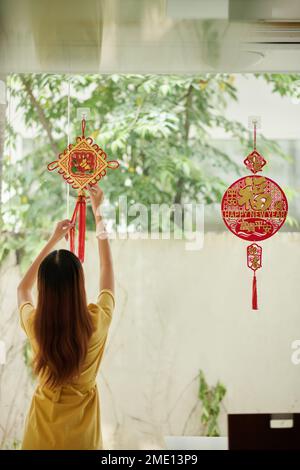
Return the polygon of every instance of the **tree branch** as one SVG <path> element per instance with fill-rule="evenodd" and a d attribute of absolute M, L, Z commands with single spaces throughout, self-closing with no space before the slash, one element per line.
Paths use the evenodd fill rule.
<path fill-rule="evenodd" d="M 186 145 L 188 144 L 190 127 L 190 110 L 192 102 L 192 93 L 193 89 L 192 85 L 190 85 L 186 96 L 185 115 L 185 141 Z"/>
<path fill-rule="evenodd" d="M 52 149 L 56 156 L 61 152 L 56 142 L 53 137 L 52 132 L 52 128 L 50 123 L 46 116 L 42 107 L 38 101 L 35 97 L 32 90 L 30 80 L 26 79 L 25 77 L 21 75 L 20 78 L 23 84 L 32 105 L 35 109 L 37 113 L 39 119 L 43 127 L 46 132 Z"/>
<path fill-rule="evenodd" d="M 186 147 L 188 146 L 190 127 L 190 110 L 192 103 L 192 95 L 193 87 L 190 83 L 186 96 L 185 111 L 184 132 L 184 138 Z M 174 203 L 177 204 L 181 204 L 182 195 L 184 182 L 184 179 L 181 175 L 178 179 L 176 187 L 177 187 L 176 193 L 174 199 Z"/>

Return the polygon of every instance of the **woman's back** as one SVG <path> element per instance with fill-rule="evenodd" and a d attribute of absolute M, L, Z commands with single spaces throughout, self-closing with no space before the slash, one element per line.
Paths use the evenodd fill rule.
<path fill-rule="evenodd" d="M 100 270 L 99 287 L 100 293 L 96 304 L 87 304 L 83 268 L 79 259 L 69 250 L 53 250 L 56 244 L 65 237 L 74 227 L 74 223 L 68 219 L 58 223 L 53 234 L 27 271 L 17 289 L 21 325 L 28 336 L 34 352 L 33 366 L 39 380 L 26 421 L 22 449 L 97 449 L 102 448 L 99 399 L 96 381 L 96 375 L 102 358 L 114 306 L 114 278 L 112 260 L 109 242 L 100 212 L 100 206 L 104 195 L 98 185 L 88 189 L 96 224 Z M 38 289 L 37 305 L 34 309 L 31 291 L 36 280 Z"/>
<path fill-rule="evenodd" d="M 25 427 L 22 449 L 102 449 L 102 437 L 100 423 L 100 412 L 99 397 L 96 382 L 96 377 L 102 358 L 114 306 L 114 297 L 110 290 L 105 289 L 101 291 L 96 304 L 89 304 L 88 308 L 94 325 L 94 330 L 89 340 L 87 353 L 81 367 L 80 374 L 74 379 L 54 387 L 46 384 L 46 372 L 39 377 L 39 383 L 34 394 Z M 34 334 L 35 309 L 31 303 L 27 302 L 20 306 L 20 317 L 21 325 L 28 337 L 36 354 L 38 347 Z"/>

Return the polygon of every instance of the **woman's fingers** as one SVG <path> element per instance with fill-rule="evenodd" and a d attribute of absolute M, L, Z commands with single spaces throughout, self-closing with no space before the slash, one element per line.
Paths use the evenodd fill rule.
<path fill-rule="evenodd" d="M 75 226 L 75 222 L 71 223 L 73 222 L 71 222 L 65 226 L 64 229 L 64 230 L 68 231 Z"/>
<path fill-rule="evenodd" d="M 62 228 L 70 225 L 71 224 L 73 223 L 68 219 L 64 219 L 64 220 L 58 222 L 57 226 L 60 228 Z"/>
<path fill-rule="evenodd" d="M 91 193 L 95 193 L 97 191 L 97 187 L 93 186 L 87 185 L 87 190 Z"/>
<path fill-rule="evenodd" d="M 62 232 L 62 236 L 63 235 L 67 232 L 73 227 L 74 227 L 75 223 L 67 219 L 64 220 L 59 222 L 58 222 L 57 226 L 57 230 Z"/>
<path fill-rule="evenodd" d="M 63 219 L 63 220 L 58 223 L 71 223 L 71 220 L 69 219 Z"/>
<path fill-rule="evenodd" d="M 75 226 L 75 222 L 70 221 L 69 224 L 64 227 L 65 237 L 66 241 L 68 241 L 69 237 L 69 231 Z"/>

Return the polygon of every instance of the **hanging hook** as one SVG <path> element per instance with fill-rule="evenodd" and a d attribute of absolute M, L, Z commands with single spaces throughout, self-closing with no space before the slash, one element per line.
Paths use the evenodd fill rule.
<path fill-rule="evenodd" d="M 257 131 L 257 129 L 261 128 L 261 117 L 258 115 L 254 116 L 249 116 L 248 119 L 248 128 L 252 130 L 251 131 L 253 130 L 253 145 L 255 151 L 256 149 Z"/>
<path fill-rule="evenodd" d="M 83 114 L 82 117 L 82 135 L 83 139 L 85 137 L 85 133 L 86 123 L 85 114 Z"/>

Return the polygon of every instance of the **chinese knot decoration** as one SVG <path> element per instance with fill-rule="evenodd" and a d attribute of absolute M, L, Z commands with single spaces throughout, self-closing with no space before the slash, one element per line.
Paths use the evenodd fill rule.
<path fill-rule="evenodd" d="M 247 241 L 256 242 L 264 240 L 276 234 L 286 220 L 288 209 L 288 204 L 287 199 L 282 189 L 272 180 L 264 176 L 256 175 L 264 166 L 267 163 L 263 156 L 256 150 L 256 124 L 254 124 L 254 150 L 245 158 L 244 163 L 246 166 L 254 175 L 246 176 L 239 179 L 232 184 L 225 192 L 222 199 L 221 208 L 223 220 L 228 229 L 235 235 L 240 238 Z M 253 272 L 252 297 L 252 309 L 258 309 L 257 298 L 256 270 L 262 267 L 262 247 L 256 243 L 252 243 L 247 248 L 247 265 Z"/>
<path fill-rule="evenodd" d="M 82 135 L 77 137 L 75 144 L 69 144 L 67 148 L 59 155 L 58 159 L 48 164 L 48 170 L 51 171 L 58 169 L 58 173 L 62 175 L 66 182 L 74 188 L 78 190 L 78 196 L 71 222 L 75 224 L 78 216 L 78 256 L 82 263 L 84 258 L 86 215 L 86 196 L 84 190 L 89 186 L 95 185 L 106 173 L 108 168 L 113 169 L 118 168 L 119 164 L 116 160 L 107 161 L 107 154 L 95 143 L 91 137 L 85 137 L 86 120 L 82 118 Z M 70 231 L 70 250 L 75 253 L 75 225 Z"/>

